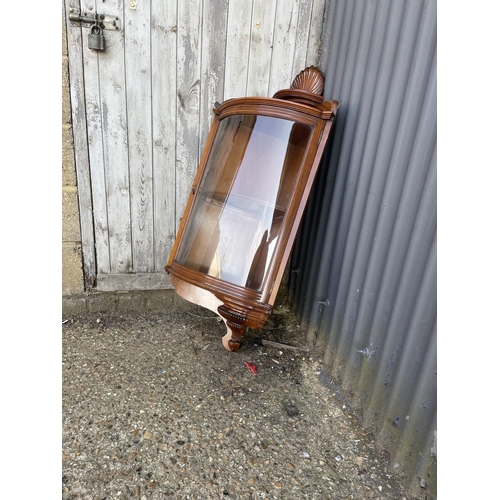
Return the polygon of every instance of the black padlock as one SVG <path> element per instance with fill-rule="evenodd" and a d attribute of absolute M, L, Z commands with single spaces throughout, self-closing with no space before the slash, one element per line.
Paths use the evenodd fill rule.
<path fill-rule="evenodd" d="M 104 38 L 102 30 L 100 26 L 97 23 L 90 27 L 88 38 L 88 45 L 89 49 L 100 50 L 104 50 Z"/>

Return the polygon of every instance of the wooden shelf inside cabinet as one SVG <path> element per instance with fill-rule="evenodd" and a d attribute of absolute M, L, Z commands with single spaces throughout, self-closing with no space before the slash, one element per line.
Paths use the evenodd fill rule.
<path fill-rule="evenodd" d="M 260 218 L 262 213 L 272 210 L 273 212 L 273 221 L 276 220 L 282 219 L 285 211 L 284 207 L 280 207 L 269 204 L 262 201 L 243 197 L 232 197 L 231 199 L 226 201 L 223 196 L 215 196 L 211 197 L 205 197 L 205 203 L 212 204 L 218 207 L 234 211 L 245 216 Z"/>
<path fill-rule="evenodd" d="M 246 97 L 228 100 L 214 110 L 215 116 L 174 246 L 166 269 L 178 294 L 220 314 L 228 331 L 221 341 L 226 349 L 237 352 L 246 327 L 261 328 L 271 312 L 316 171 L 337 110 L 338 101 L 322 101 L 324 78 L 317 68 L 309 67 L 302 71 L 293 81 L 290 89 L 281 90 L 271 98 Z"/>

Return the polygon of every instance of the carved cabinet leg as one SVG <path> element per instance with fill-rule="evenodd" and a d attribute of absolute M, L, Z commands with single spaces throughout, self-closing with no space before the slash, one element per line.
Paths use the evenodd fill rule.
<path fill-rule="evenodd" d="M 222 344 L 227 350 L 237 352 L 241 343 L 241 339 L 246 329 L 244 325 L 246 321 L 246 316 L 231 310 L 224 305 L 222 305 L 218 307 L 219 314 L 226 320 L 227 334 L 222 339 Z"/>

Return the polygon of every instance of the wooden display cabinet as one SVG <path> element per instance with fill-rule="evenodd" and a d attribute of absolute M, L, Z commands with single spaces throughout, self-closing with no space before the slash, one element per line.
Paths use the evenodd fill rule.
<path fill-rule="evenodd" d="M 322 101 L 324 77 L 316 67 L 308 67 L 295 78 L 290 88 L 277 92 L 273 98 L 247 97 L 228 100 L 214 109 L 215 116 L 166 270 L 170 274 L 173 285 L 180 296 L 219 314 L 226 324 L 227 333 L 222 339 L 224 348 L 237 352 L 246 327 L 261 329 L 270 315 L 305 206 L 338 106 L 338 101 Z"/>

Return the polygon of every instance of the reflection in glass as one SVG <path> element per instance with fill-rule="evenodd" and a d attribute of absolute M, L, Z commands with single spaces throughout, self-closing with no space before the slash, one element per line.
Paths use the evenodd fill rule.
<path fill-rule="evenodd" d="M 237 115 L 225 118 L 221 121 L 200 186 L 198 195 L 185 229 L 185 235 L 179 249 L 177 261 L 186 267 L 235 284 L 256 290 L 260 290 L 274 251 L 279 231 L 293 191 L 311 132 L 310 126 L 279 118 L 250 115 Z"/>

